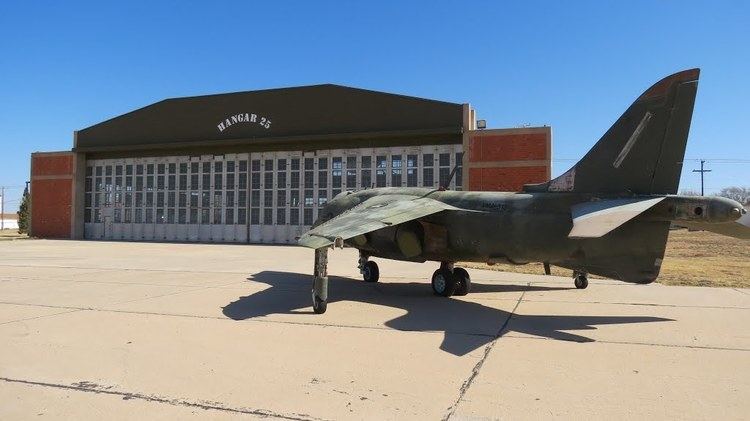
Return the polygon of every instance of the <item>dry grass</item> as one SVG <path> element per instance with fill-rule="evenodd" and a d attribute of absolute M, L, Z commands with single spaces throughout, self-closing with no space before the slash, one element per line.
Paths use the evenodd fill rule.
<path fill-rule="evenodd" d="M 0 230 L 0 240 L 9 240 L 16 239 L 27 238 L 29 237 L 25 234 L 18 234 L 18 231 L 15 229 L 3 229 L 5 230 Z"/>
<path fill-rule="evenodd" d="M 750 288 L 750 242 L 706 232 L 690 232 L 686 230 L 675 230 L 670 233 L 663 265 L 657 282 L 667 285 L 679 285 Z M 498 264 L 491 266 L 481 264 L 467 263 L 462 266 L 518 273 L 544 274 L 542 263 L 534 263 L 519 266 Z M 570 270 L 552 266 L 552 275 L 571 276 Z"/>

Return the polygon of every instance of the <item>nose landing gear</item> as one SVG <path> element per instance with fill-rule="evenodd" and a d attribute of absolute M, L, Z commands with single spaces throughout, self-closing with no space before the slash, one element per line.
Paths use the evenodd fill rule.
<path fill-rule="evenodd" d="M 378 282 L 379 278 L 379 268 L 376 262 L 368 260 L 369 256 L 361 252 L 360 253 L 358 267 L 362 275 L 365 282 Z"/>

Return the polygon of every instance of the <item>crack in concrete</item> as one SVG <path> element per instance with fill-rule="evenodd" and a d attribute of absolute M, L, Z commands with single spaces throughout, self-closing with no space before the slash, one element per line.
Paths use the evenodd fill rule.
<path fill-rule="evenodd" d="M 66 311 L 49 314 L 42 315 L 38 316 L 25 318 L 14 320 L 4 322 L 0 323 L 2 325 L 21 322 L 33 320 L 50 317 L 66 314 L 82 311 L 85 309 L 71 309 L 70 311 Z"/>
<path fill-rule="evenodd" d="M 649 346 L 675 348 L 694 349 L 716 350 L 727 351 L 735 351 L 750 352 L 750 349 L 744 348 L 721 347 L 717 346 L 699 345 L 663 344 L 657 343 L 630 341 L 597 340 L 587 341 L 579 341 L 567 339 L 553 338 L 549 338 L 534 336 L 524 336 L 513 334 L 504 335 L 504 337 L 511 339 L 532 340 L 550 340 L 575 343 L 584 344 L 613 344 L 628 345 Z"/>
<path fill-rule="evenodd" d="M 448 421 L 454 414 L 463 398 L 471 386 L 481 370 L 487 358 L 509 323 L 522 301 L 527 291 L 524 291 L 519 298 L 514 307 L 509 314 L 500 328 L 494 336 L 494 338 L 490 343 L 486 345 L 482 356 L 475 366 L 474 366 L 470 375 L 464 382 L 460 388 L 458 397 L 448 410 L 447 414 L 443 417 L 442 421 Z"/>
<path fill-rule="evenodd" d="M 195 402 L 184 399 L 176 398 L 171 398 L 134 392 L 125 392 L 113 390 L 111 386 L 107 387 L 90 382 L 77 382 L 70 385 L 28 380 L 0 377 L 0 381 L 35 386 L 47 387 L 89 393 L 119 396 L 124 400 L 136 399 L 151 402 L 166 404 L 176 406 L 182 406 L 202 409 L 205 410 L 213 410 L 233 413 L 300 421 L 320 420 L 322 419 L 305 414 L 283 414 L 263 409 L 239 408 L 230 407 L 221 403 L 211 402 Z"/>

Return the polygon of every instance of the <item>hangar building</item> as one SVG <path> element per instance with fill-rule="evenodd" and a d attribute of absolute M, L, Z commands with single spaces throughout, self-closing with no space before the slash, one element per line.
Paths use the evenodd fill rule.
<path fill-rule="evenodd" d="M 39 237 L 110 240 L 281 243 L 292 243 L 316 220 L 318 209 L 341 191 L 384 186 L 444 186 L 454 166 L 459 168 L 448 189 L 518 191 L 523 184 L 548 181 L 551 174 L 551 129 L 547 127 L 504 129 L 476 129 L 475 111 L 467 104 L 451 103 L 335 85 L 319 85 L 168 99 L 74 132 L 73 150 L 61 152 L 36 152 L 31 156 L 31 234 Z"/>

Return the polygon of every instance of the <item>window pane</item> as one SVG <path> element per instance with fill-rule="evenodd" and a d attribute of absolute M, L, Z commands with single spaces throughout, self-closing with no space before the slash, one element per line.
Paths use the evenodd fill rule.
<path fill-rule="evenodd" d="M 273 225 L 273 209 L 269 208 L 265 208 L 267 209 L 264 209 L 264 215 L 263 224 L 266 225 Z"/>
<path fill-rule="evenodd" d="M 423 166 L 426 167 L 430 167 L 434 166 L 434 158 L 433 154 L 424 154 L 423 157 Z"/>
<path fill-rule="evenodd" d="M 276 225 L 285 225 L 286 223 L 286 209 L 282 208 L 278 208 L 277 211 Z"/>

